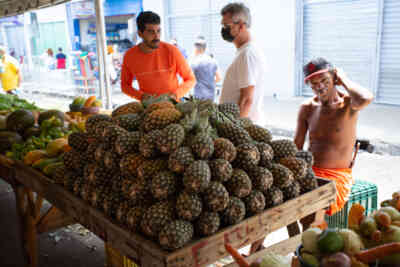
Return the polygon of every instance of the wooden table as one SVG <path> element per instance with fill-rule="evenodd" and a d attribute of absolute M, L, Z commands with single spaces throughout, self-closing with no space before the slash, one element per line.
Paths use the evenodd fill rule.
<path fill-rule="evenodd" d="M 11 184 L 16 195 L 16 206 L 19 216 L 21 244 L 28 260 L 28 266 L 34 267 L 38 266 L 38 258 L 37 235 L 41 233 L 59 228 L 74 223 L 80 223 L 121 253 L 140 265 L 148 267 L 173 266 L 202 266 L 213 263 L 222 258 L 228 256 L 223 244 L 227 242 L 236 248 L 240 248 L 250 244 L 266 236 L 270 233 L 288 225 L 306 216 L 330 205 L 335 199 L 336 190 L 333 182 L 320 179 L 321 186 L 315 190 L 251 217 L 235 225 L 222 229 L 213 236 L 194 240 L 182 248 L 172 252 L 165 251 L 156 243 L 137 233 L 130 232 L 102 213 L 51 180 L 32 168 L 24 165 L 22 162 L 6 160 L 4 156 L 0 156 L 0 177 Z M 293 252 L 300 243 L 300 236 L 295 236 L 265 249 L 250 256 L 249 261 L 268 251 L 274 251 L 282 255 Z M 47 212 L 40 214 L 43 198 L 53 205 Z"/>

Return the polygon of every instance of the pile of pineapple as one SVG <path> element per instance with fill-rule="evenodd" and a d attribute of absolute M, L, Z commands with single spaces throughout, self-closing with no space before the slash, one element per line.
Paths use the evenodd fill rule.
<path fill-rule="evenodd" d="M 122 106 L 113 111 L 112 116 L 102 115 L 93 115 L 86 121 L 86 131 L 69 135 L 68 141 L 73 150 L 64 153 L 64 166 L 57 168 L 54 180 L 131 231 L 140 233 L 158 242 L 165 250 L 176 250 L 195 238 L 212 235 L 224 227 L 238 223 L 244 219 L 316 188 L 318 184 L 311 168 L 313 161 L 311 153 L 304 151 L 299 151 L 291 140 L 272 140 L 271 134 L 268 130 L 254 124 L 248 119 L 239 118 L 239 107 L 235 104 L 217 104 L 207 101 L 190 98 L 179 103 L 163 96 L 158 98 L 148 98 L 141 102 L 133 102 Z"/>

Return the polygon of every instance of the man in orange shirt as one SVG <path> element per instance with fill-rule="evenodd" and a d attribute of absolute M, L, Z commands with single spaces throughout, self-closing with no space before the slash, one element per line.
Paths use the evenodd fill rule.
<path fill-rule="evenodd" d="M 160 18 L 156 13 L 149 11 L 139 13 L 136 21 L 138 28 L 138 35 L 142 38 L 142 42 L 128 50 L 124 57 L 121 74 L 121 88 L 124 93 L 140 101 L 144 94 L 157 96 L 163 94 L 172 94 L 177 100 L 185 95 L 195 84 L 195 77 L 191 69 L 178 48 L 173 45 L 160 41 Z M 132 88 L 132 82 L 135 77 L 138 81 L 139 89 Z M 182 83 L 178 82 L 177 74 L 182 78 Z"/>

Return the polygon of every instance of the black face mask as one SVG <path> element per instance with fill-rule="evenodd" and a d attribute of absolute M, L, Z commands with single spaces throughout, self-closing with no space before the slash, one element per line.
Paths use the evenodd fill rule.
<path fill-rule="evenodd" d="M 228 27 L 224 27 L 221 29 L 221 33 L 222 37 L 225 41 L 232 42 L 236 38 L 229 32 L 231 31 L 231 27 L 229 25 Z"/>

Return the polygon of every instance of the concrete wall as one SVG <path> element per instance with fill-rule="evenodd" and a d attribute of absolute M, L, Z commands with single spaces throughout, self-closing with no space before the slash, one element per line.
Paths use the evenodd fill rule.
<path fill-rule="evenodd" d="M 165 14 L 164 4 L 164 0 L 143 0 L 143 10 L 146 11 L 152 11 L 158 14 L 161 18 L 161 30 L 162 28 L 161 36 L 161 40 L 165 41 L 165 31 L 167 28 L 165 24 L 166 22 L 164 14 Z M 198 1 L 202 1 L 204 0 L 200 0 Z M 185 0 L 181 0 L 183 1 Z"/>

